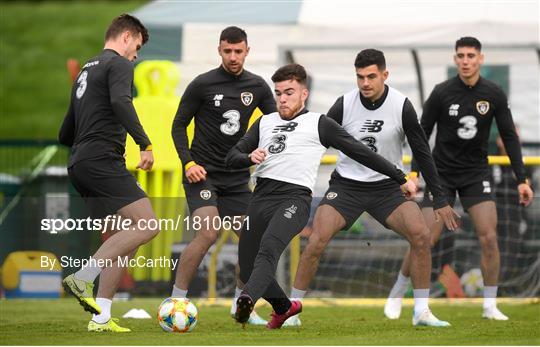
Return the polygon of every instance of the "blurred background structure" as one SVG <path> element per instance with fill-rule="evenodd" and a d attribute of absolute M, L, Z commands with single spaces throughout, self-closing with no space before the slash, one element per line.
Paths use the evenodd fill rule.
<path fill-rule="evenodd" d="M 452 58 L 454 41 L 462 36 L 475 36 L 483 43 L 486 59 L 482 75 L 499 83 L 509 97 L 515 123 L 520 126 L 525 156 L 540 157 L 540 73 L 539 4 L 538 0 L 506 1 L 448 1 L 441 2 L 384 0 L 375 3 L 371 1 L 224 2 L 160 1 L 93 2 L 87 1 L 59 2 L 51 1 L 0 3 L 0 28 L 2 45 L 0 67 L 0 263 L 9 264 L 3 271 L 5 293 L 24 283 L 12 280 L 14 271 L 36 270 L 37 253 L 18 254 L 23 261 L 6 261 L 8 253 L 24 250 L 50 252 L 57 256 L 86 257 L 96 249 L 101 237 L 98 233 L 77 231 L 49 234 L 39 230 L 41 218 L 85 218 L 86 211 L 83 203 L 69 184 L 65 167 L 68 150 L 57 145 L 56 136 L 68 104 L 72 76 L 66 70 L 66 63 L 71 57 L 82 63 L 102 49 L 105 28 L 116 14 L 128 12 L 140 18 L 150 30 L 150 42 L 142 49 L 135 79 L 137 111 L 154 144 L 156 155 L 156 169 L 150 173 L 134 173 L 154 202 L 159 217 L 185 216 L 180 165 L 170 137 L 170 128 L 180 97 L 188 83 L 199 74 L 219 65 L 217 51 L 219 32 L 228 25 L 237 25 L 247 30 L 250 49 L 245 68 L 262 76 L 271 84 L 270 76 L 279 65 L 295 61 L 305 66 L 312 78 L 309 108 L 324 114 L 339 96 L 356 86 L 353 63 L 357 52 L 365 48 L 379 48 L 385 52 L 390 76 L 387 83 L 408 95 L 420 116 L 423 103 L 435 85 L 455 74 Z M 312 295 L 382 297 L 388 293 L 408 244 L 364 214 L 350 231 L 343 231 L 327 249 L 313 285 Z M 538 296 L 540 289 L 540 209 L 538 197 L 528 209 L 520 208 L 516 201 L 512 174 L 504 164 L 493 167 L 496 182 L 499 213 L 499 239 L 502 257 L 500 294 L 510 296 Z M 449 295 L 448 283 L 438 277 L 443 265 L 449 262 L 453 273 L 461 277 L 468 288 L 465 294 L 474 296 L 482 285 L 472 275 L 479 266 L 479 246 L 469 221 L 466 217 L 451 247 L 441 246 L 434 251 L 434 284 L 440 295 Z M 213 247 L 190 291 L 195 296 L 227 296 L 234 292 L 235 239 L 226 232 L 217 246 Z M 171 271 L 167 269 L 135 269 L 124 283 L 125 290 L 138 294 L 166 295 L 170 289 Z M 180 229 L 166 232 L 140 250 L 139 255 L 176 257 L 193 235 Z M 291 282 L 302 241 L 297 241 L 281 262 L 278 278 L 286 284 Z M 315 197 L 324 193 L 333 164 L 321 166 Z M 131 140 L 128 145 L 128 164 L 133 170 L 138 152 Z M 539 187 L 539 165 L 529 165 L 533 186 Z M 494 126 L 490 155 L 500 154 L 495 142 L 497 134 Z M 26 284 L 33 289 L 41 283 L 55 286 L 41 277 Z M 76 68 L 71 60 L 69 72 Z"/>

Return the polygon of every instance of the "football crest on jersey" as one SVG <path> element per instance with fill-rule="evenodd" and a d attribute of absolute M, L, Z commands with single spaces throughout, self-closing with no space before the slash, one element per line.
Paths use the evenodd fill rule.
<path fill-rule="evenodd" d="M 488 113 L 490 106 L 490 105 L 488 101 L 478 101 L 476 104 L 476 108 L 478 112 L 480 115 L 484 115 Z"/>
<path fill-rule="evenodd" d="M 338 193 L 334 192 L 328 192 L 326 195 L 326 199 L 328 200 L 332 200 L 336 198 L 338 195 Z"/>
<path fill-rule="evenodd" d="M 253 94 L 250 92 L 242 92 L 240 97 L 242 102 L 245 106 L 249 106 L 252 103 L 253 99 Z"/>
<path fill-rule="evenodd" d="M 200 191 L 200 197 L 204 200 L 209 200 L 211 196 L 211 192 L 210 191 L 205 189 L 205 190 Z"/>

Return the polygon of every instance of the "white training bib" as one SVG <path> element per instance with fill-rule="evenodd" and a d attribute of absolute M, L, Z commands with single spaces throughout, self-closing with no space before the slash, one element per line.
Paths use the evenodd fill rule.
<path fill-rule="evenodd" d="M 402 161 L 403 147 L 405 140 L 405 136 L 402 123 L 403 109 L 406 97 L 395 89 L 389 87 L 387 97 L 381 106 L 375 110 L 366 109 L 360 99 L 360 91 L 356 88 L 343 96 L 343 116 L 342 127 L 355 138 L 392 163 L 396 165 L 399 169 L 404 170 Z M 363 182 L 372 182 L 387 179 L 389 177 L 358 163 L 339 151 L 339 156 L 336 168 L 337 172 L 343 177 Z"/>
<path fill-rule="evenodd" d="M 318 126 L 321 114 L 310 112 L 298 116 L 292 120 L 284 120 L 275 112 L 261 117 L 259 125 L 259 147 L 267 150 L 267 157 L 255 170 L 254 177 L 268 178 L 299 185 L 307 187 L 313 191 L 321 159 L 327 148 L 321 144 L 319 134 Z"/>

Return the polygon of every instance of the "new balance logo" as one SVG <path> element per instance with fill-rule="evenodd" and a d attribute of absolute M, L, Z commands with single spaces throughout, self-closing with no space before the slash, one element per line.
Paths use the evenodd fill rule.
<path fill-rule="evenodd" d="M 275 126 L 272 132 L 272 133 L 285 132 L 290 132 L 294 131 L 298 124 L 297 122 L 288 122 L 287 124 L 283 125 L 279 125 Z"/>
<path fill-rule="evenodd" d="M 291 219 L 294 213 L 295 214 L 297 210 L 297 208 L 294 204 L 290 207 L 285 209 L 284 217 Z"/>
<path fill-rule="evenodd" d="M 448 116 L 458 116 L 458 112 L 460 105 L 458 104 L 451 104 L 449 108 Z"/>
<path fill-rule="evenodd" d="M 214 105 L 217 107 L 219 107 L 224 96 L 223 94 L 216 94 L 213 99 L 214 101 Z"/>
<path fill-rule="evenodd" d="M 490 181 L 483 181 L 483 193 L 491 193 L 491 190 Z"/>
<path fill-rule="evenodd" d="M 364 123 L 361 129 L 360 128 L 360 132 L 380 132 L 385 121 L 381 120 L 371 120 L 367 119 Z"/>

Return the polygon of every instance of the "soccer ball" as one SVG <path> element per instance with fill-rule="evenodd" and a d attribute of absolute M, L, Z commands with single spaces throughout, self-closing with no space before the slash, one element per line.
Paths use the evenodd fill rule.
<path fill-rule="evenodd" d="M 484 285 L 481 270 L 477 268 L 473 268 L 463 274 L 460 279 L 461 284 L 465 293 L 469 297 L 474 297 L 481 296 L 483 292 Z"/>
<path fill-rule="evenodd" d="M 198 314 L 196 307 L 189 299 L 175 298 L 167 298 L 160 304 L 157 315 L 158 322 L 162 329 L 167 332 L 178 332 L 183 333 L 192 331 L 197 324 Z"/>

